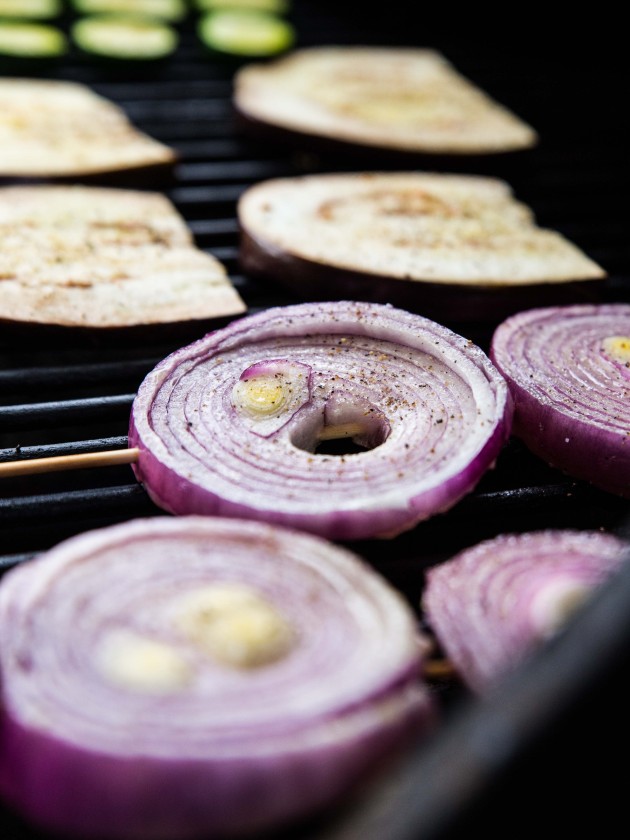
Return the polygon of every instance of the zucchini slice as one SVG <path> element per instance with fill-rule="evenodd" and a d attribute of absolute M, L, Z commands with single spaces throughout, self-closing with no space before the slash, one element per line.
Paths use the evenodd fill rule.
<path fill-rule="evenodd" d="M 285 14 L 289 12 L 291 5 L 290 0 L 193 0 L 194 5 L 199 12 L 208 12 L 217 10 L 236 9 L 244 9 L 255 10 L 278 14 Z"/>
<path fill-rule="evenodd" d="M 71 28 L 71 35 L 74 42 L 83 52 L 110 59 L 141 61 L 149 61 L 163 58 L 174 52 L 178 44 L 179 36 L 175 29 L 165 22 L 150 18 L 122 15 L 96 15 L 83 17 L 75 22 Z"/>
<path fill-rule="evenodd" d="M 295 39 L 295 30 L 291 24 L 277 15 L 265 12 L 242 9 L 234 9 L 211 12 L 201 16 L 198 22 L 197 30 L 200 39 L 206 47 L 214 51 L 230 55 L 252 58 L 270 56 L 286 51 L 293 46 Z"/>
<path fill-rule="evenodd" d="M 0 0 L 0 18 L 9 19 L 32 20 L 40 20 L 51 19 L 60 15 L 64 9 L 61 0 Z"/>
<path fill-rule="evenodd" d="M 181 21 L 187 14 L 188 10 L 186 0 L 72 0 L 72 5 L 77 13 L 83 15 L 108 14 L 125 14 L 151 17 L 162 21 L 175 22 Z"/>
<path fill-rule="evenodd" d="M 63 32 L 56 27 L 45 24 L 23 21 L 10 21 L 0 21 L 0 56 L 13 58 L 24 59 L 56 58 L 64 54 L 67 50 L 67 40 Z"/>

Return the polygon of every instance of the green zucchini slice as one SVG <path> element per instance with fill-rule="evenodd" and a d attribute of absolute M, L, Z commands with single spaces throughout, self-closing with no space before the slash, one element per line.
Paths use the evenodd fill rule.
<path fill-rule="evenodd" d="M 198 22 L 198 34 L 201 41 L 211 50 L 230 55 L 246 57 L 262 57 L 274 55 L 285 51 L 293 46 L 295 39 L 295 31 L 290 23 L 279 16 L 265 12 L 241 9 L 234 9 L 211 12 L 201 16 Z"/>
<path fill-rule="evenodd" d="M 188 11 L 186 0 L 72 0 L 72 5 L 77 13 L 83 15 L 106 14 L 127 14 L 150 17 L 169 22 L 178 22 L 186 16 Z"/>
<path fill-rule="evenodd" d="M 40 20 L 51 19 L 60 15 L 64 9 L 61 0 L 0 0 L 0 18 L 9 19 L 32 20 Z"/>
<path fill-rule="evenodd" d="M 122 15 L 90 15 L 75 21 L 71 28 L 71 35 L 74 42 L 83 52 L 110 59 L 141 61 L 157 60 L 173 53 L 178 44 L 179 37 L 175 29 L 165 22 L 150 18 Z"/>
<path fill-rule="evenodd" d="M 289 12 L 291 5 L 290 0 L 193 0 L 194 5 L 199 12 L 208 12 L 217 10 L 236 9 L 244 9 L 255 10 L 278 14 L 285 14 Z"/>
<path fill-rule="evenodd" d="M 54 26 L 27 21 L 0 21 L 0 56 L 23 59 L 55 58 L 64 54 L 67 50 L 67 40 L 63 32 Z"/>

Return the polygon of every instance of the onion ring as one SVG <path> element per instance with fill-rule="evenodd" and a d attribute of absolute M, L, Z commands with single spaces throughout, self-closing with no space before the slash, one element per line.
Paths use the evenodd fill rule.
<path fill-rule="evenodd" d="M 630 498 L 630 304 L 602 304 L 543 308 L 520 313 L 509 318 L 498 327 L 493 336 L 490 355 L 507 380 L 515 403 L 514 434 L 522 438 L 530 450 L 553 466 L 609 492 Z"/>
<path fill-rule="evenodd" d="M 330 804 L 412 735 L 420 737 L 433 723 L 437 709 L 420 676 L 427 647 L 409 604 L 380 576 L 351 553 L 312 536 L 252 522 L 202 517 L 153 517 L 76 536 L 40 558 L 7 573 L 0 587 L 0 663 L 2 679 L 0 789 L 7 802 L 33 823 L 65 835 L 113 840 L 231 837 L 274 826 Z"/>
<path fill-rule="evenodd" d="M 572 613 L 588 595 L 621 565 L 623 553 L 623 542 L 609 533 L 569 531 L 534 532 L 516 535 L 504 535 L 483 542 L 428 570 L 422 600 L 425 616 L 446 654 L 466 684 L 477 693 L 483 693 L 499 678 L 519 664 L 548 638 L 559 631 Z"/>
<path fill-rule="evenodd" d="M 240 320 L 176 352 L 159 364 L 142 382 L 132 409 L 129 442 L 140 450 L 134 470 L 155 503 L 173 513 L 239 516 L 278 523 L 338 540 L 393 536 L 452 506 L 471 490 L 495 461 L 510 431 L 511 405 L 506 383 L 478 346 L 436 323 L 390 306 L 343 301 L 274 308 Z M 340 456 L 317 454 L 321 439 L 348 436 L 365 449 Z"/>

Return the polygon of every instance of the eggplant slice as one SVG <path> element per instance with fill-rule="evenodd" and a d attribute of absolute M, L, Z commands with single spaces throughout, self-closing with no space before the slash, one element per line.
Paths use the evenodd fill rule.
<path fill-rule="evenodd" d="M 589 300 L 596 296 L 607 273 L 559 233 L 537 227 L 531 209 L 515 199 L 508 184 L 492 177 L 410 173 L 329 174 L 271 180 L 251 187 L 240 199 L 238 213 L 241 232 L 240 260 L 245 273 L 278 281 L 302 298 L 319 299 L 343 298 L 390 303 L 448 322 L 495 321 L 518 309 L 551 301 Z"/>
<path fill-rule="evenodd" d="M 0 166 L 0 179 L 48 180 L 53 179 L 77 179 L 116 175 L 123 173 L 172 171 L 178 157 L 174 150 L 142 133 L 131 124 L 122 109 L 79 83 L 25 78 L 0 79 L 0 144 L 2 151 Z"/>
<path fill-rule="evenodd" d="M 12 323 L 107 329 L 215 318 L 243 313 L 245 306 L 218 260 L 197 248 L 186 225 L 168 199 L 159 193 L 80 186 L 37 185 L 0 188 L 0 237 L 4 245 L 0 254 L 0 319 Z"/>
<path fill-rule="evenodd" d="M 236 75 L 234 100 L 237 111 L 251 127 L 270 128 L 357 146 L 434 155 L 475 156 L 528 149 L 537 143 L 536 131 L 458 73 L 440 53 L 423 49 L 371 47 L 320 47 L 300 50 L 272 63 L 255 63 L 244 68 Z"/>

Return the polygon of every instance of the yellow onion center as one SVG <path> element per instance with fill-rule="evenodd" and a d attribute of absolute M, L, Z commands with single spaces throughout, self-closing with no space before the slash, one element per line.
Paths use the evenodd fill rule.
<path fill-rule="evenodd" d="M 623 365 L 630 366 L 630 336 L 612 336 L 606 338 L 603 343 L 603 349 L 605 354 L 614 361 Z"/>

